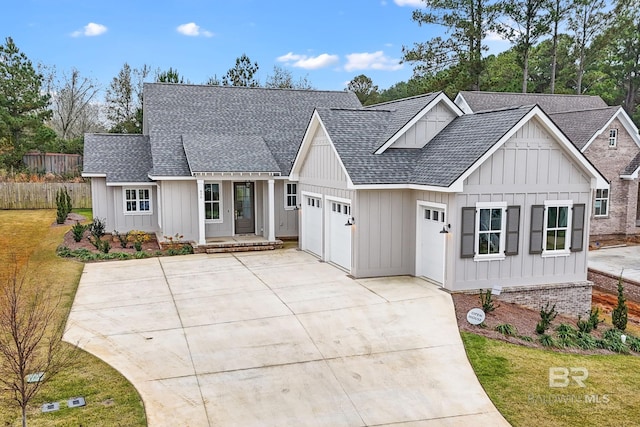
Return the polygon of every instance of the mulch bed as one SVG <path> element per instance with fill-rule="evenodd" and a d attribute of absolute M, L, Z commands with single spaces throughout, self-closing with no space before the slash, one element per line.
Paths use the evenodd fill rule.
<path fill-rule="evenodd" d="M 468 311 L 473 308 L 481 308 L 479 295 L 459 294 L 452 294 L 459 328 L 462 331 L 474 333 L 483 336 L 533 348 L 541 348 L 568 353 L 581 354 L 614 354 L 613 352 L 603 349 L 584 350 L 577 348 L 552 348 L 544 347 L 537 341 L 538 335 L 535 331 L 536 325 L 540 320 L 540 312 L 515 304 L 495 300 L 496 310 L 486 315 L 485 322 L 486 327 L 471 325 L 466 318 Z M 610 313 L 617 302 L 616 296 L 595 290 L 593 290 L 594 300 L 594 306 L 600 307 L 600 313 Z M 495 326 L 506 323 L 510 324 L 516 327 L 518 335 L 524 335 L 533 338 L 533 343 L 515 337 L 503 335 L 495 330 Z M 552 323 L 547 333 L 552 334 L 555 328 L 562 323 L 571 324 L 575 329 L 577 319 L 572 317 L 558 315 Z M 627 301 L 629 308 L 629 324 L 640 328 L 640 317 L 635 315 L 637 309 L 640 315 L 640 305 Z M 598 328 L 591 333 L 594 337 L 598 338 L 612 326 L 600 324 Z"/>

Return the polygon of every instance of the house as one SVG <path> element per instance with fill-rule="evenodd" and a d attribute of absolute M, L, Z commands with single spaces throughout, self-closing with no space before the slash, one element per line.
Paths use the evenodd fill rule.
<path fill-rule="evenodd" d="M 85 139 L 85 176 L 91 176 L 95 216 L 106 217 L 109 228 L 153 231 L 160 237 L 179 233 L 201 246 L 217 236 L 260 235 L 269 240 L 284 236 L 298 237 L 300 248 L 340 267 L 355 277 L 419 275 L 454 293 L 502 286 L 502 299 L 538 308 L 547 301 L 556 302 L 559 312 L 583 313 L 591 307 L 591 283 L 587 281 L 588 230 L 595 189 L 609 189 L 605 179 L 538 105 L 529 105 L 467 115 L 442 92 L 362 108 L 350 93 L 160 84 L 145 85 L 144 135 L 87 135 Z"/>
<path fill-rule="evenodd" d="M 244 234 L 259 235 L 272 242 L 278 237 L 298 237 L 297 187 L 287 179 L 297 149 L 315 107 L 361 107 L 357 97 L 350 92 L 307 91 L 152 83 L 144 85 L 143 135 L 89 134 L 85 136 L 85 162 L 83 176 L 91 178 L 94 217 L 105 218 L 107 230 L 125 231 L 134 229 L 156 233 L 159 239 L 178 234 L 200 246 L 216 238 Z"/>
<path fill-rule="evenodd" d="M 591 283 L 586 281 L 588 228 L 593 196 L 596 188 L 608 188 L 607 182 L 538 106 L 519 107 L 466 115 L 441 92 L 358 109 L 317 108 L 314 113 L 295 160 L 289 179 L 298 183 L 302 203 L 299 241 L 302 248 L 343 267 L 356 277 L 407 275 L 422 276 L 454 292 L 503 287 L 502 299 L 539 308 L 546 300 L 556 303 L 559 310 L 575 314 L 588 311 L 591 305 Z"/>
<path fill-rule="evenodd" d="M 640 237 L 640 207 L 638 203 L 640 196 L 638 182 L 638 170 L 640 166 L 640 138 L 637 128 L 621 106 L 608 106 L 599 96 L 534 94 L 480 92 L 463 91 L 456 96 L 455 103 L 466 113 L 520 105 L 538 104 L 558 126 L 573 143 L 606 178 L 610 185 L 609 189 L 599 188 L 595 190 L 590 230 L 590 241 L 597 246 L 602 240 L 636 238 Z"/>

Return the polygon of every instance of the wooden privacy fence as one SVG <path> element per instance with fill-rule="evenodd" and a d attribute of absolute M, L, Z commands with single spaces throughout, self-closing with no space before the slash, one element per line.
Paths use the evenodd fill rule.
<path fill-rule="evenodd" d="M 79 174 L 82 168 L 82 156 L 78 154 L 45 153 L 35 152 L 28 152 L 23 157 L 23 161 L 27 168 L 31 171 L 56 174 L 60 175 L 65 174 Z"/>
<path fill-rule="evenodd" d="M 58 189 L 66 187 L 68 192 L 71 197 L 73 208 L 91 208 L 91 188 L 90 183 L 86 182 L 80 183 L 31 183 L 9 182 L 0 182 L 0 209 L 56 209 L 56 196 Z"/>

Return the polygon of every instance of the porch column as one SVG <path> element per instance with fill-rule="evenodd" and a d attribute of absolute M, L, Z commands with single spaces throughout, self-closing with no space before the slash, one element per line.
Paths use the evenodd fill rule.
<path fill-rule="evenodd" d="M 205 231 L 204 203 L 204 180 L 198 178 L 197 183 L 197 190 L 198 196 L 197 200 L 198 218 L 198 244 L 202 245 L 206 244 Z"/>
<path fill-rule="evenodd" d="M 274 179 L 269 179 L 268 182 L 268 241 L 275 241 L 275 209 L 274 186 Z"/>

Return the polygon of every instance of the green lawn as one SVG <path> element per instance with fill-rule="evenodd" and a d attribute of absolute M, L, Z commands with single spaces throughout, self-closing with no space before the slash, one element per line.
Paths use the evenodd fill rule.
<path fill-rule="evenodd" d="M 640 426 L 640 397 L 638 390 L 640 383 L 640 357 L 625 355 L 577 355 L 529 348 L 462 332 L 463 341 L 470 361 L 482 385 L 497 408 L 513 426 L 600 426 Z M 563 368 L 586 368 L 588 376 L 583 382 L 586 387 L 581 387 L 572 379 L 567 387 L 550 387 L 549 370 L 554 367 Z M 557 385 L 564 384 L 562 371 L 556 371 L 559 377 L 552 382 Z M 581 371 L 575 371 L 575 375 L 580 379 Z"/>
<path fill-rule="evenodd" d="M 142 402 L 135 389 L 127 380 L 111 367 L 88 353 L 81 352 L 77 366 L 61 374 L 45 386 L 29 407 L 28 424 L 32 426 L 146 426 L 146 421 Z M 27 283 L 45 283 L 55 294 L 62 293 L 62 302 L 59 313 L 60 319 L 67 319 L 84 265 L 78 262 L 57 257 L 55 252 L 69 226 L 51 226 L 55 221 L 55 210 L 32 210 L 26 211 L 0 210 L 0 276 L 9 265 L 10 258 L 14 255 L 21 266 L 28 266 Z M 44 402 L 63 401 L 76 396 L 86 397 L 86 407 L 69 409 L 63 403 L 59 412 L 41 414 L 40 407 Z M 0 425 L 15 426 L 20 424 L 20 409 L 3 399 L 0 405 Z"/>

